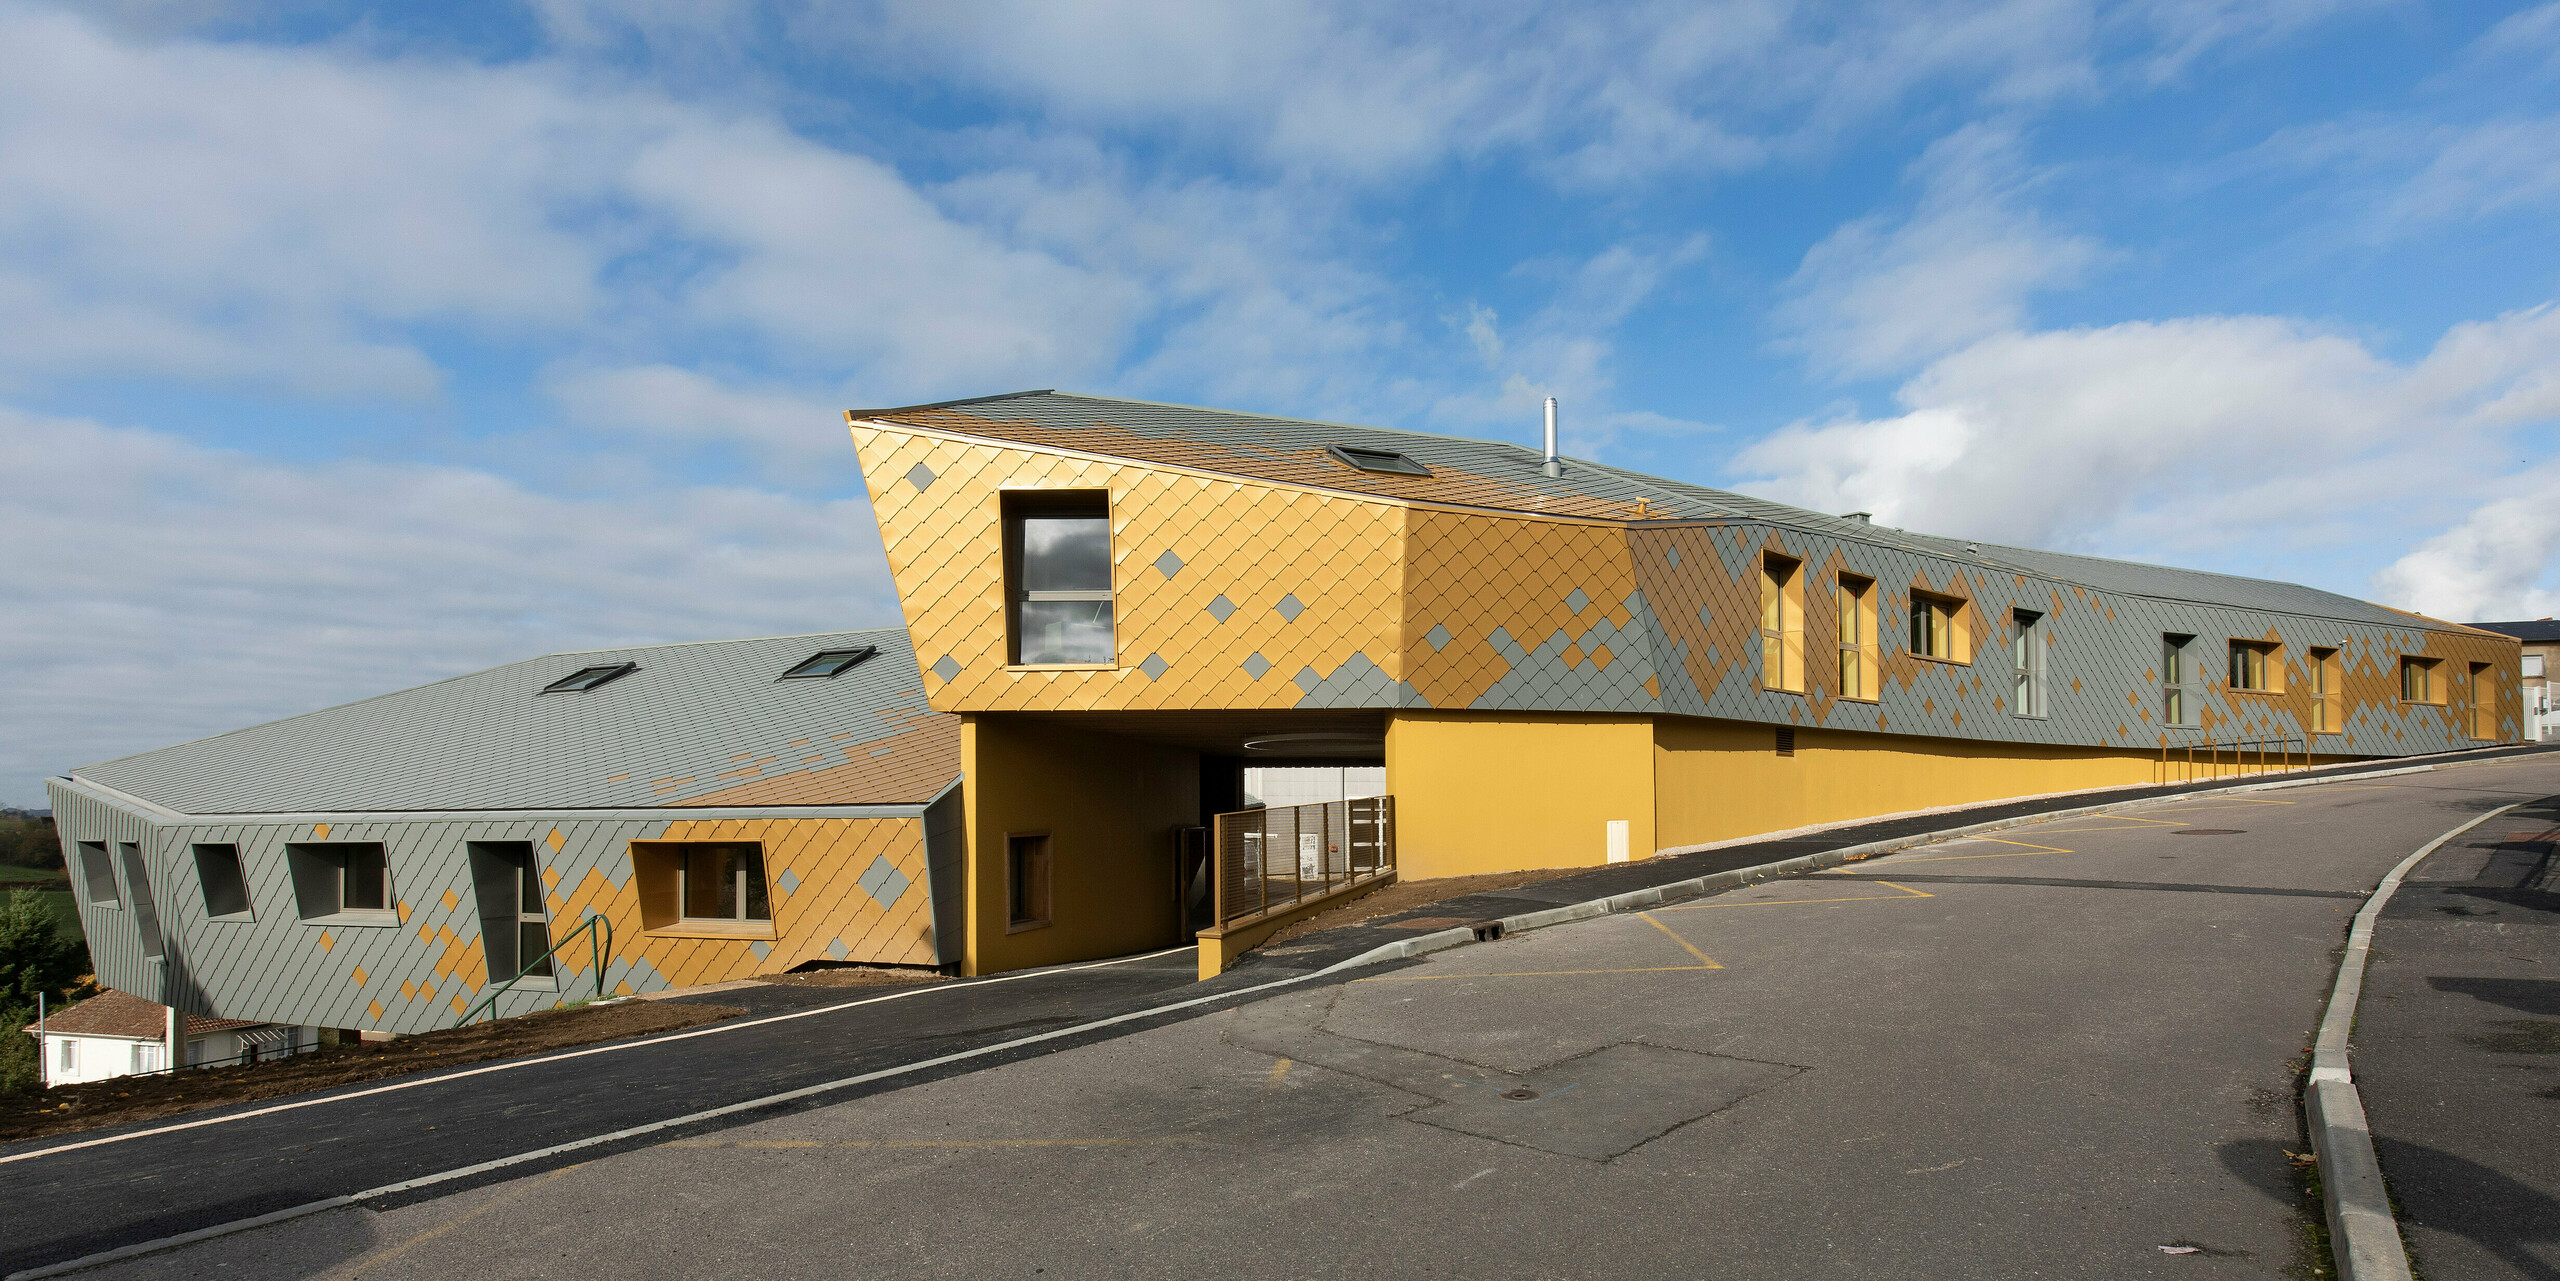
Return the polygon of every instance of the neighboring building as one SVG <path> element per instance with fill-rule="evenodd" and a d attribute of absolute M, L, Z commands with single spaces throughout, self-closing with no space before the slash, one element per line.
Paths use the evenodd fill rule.
<path fill-rule="evenodd" d="M 2560 737 L 2560 715 L 2554 714 L 2547 674 L 2560 659 L 2560 620 L 2546 618 L 2528 621 L 2471 623 L 2470 627 L 2516 638 L 2520 643 L 2522 701 L 2527 722 L 2526 737 L 2535 741 L 2549 741 Z"/>
<path fill-rule="evenodd" d="M 41 1070 L 46 1086 L 82 1083 L 166 1069 L 173 1021 L 167 1006 L 109 988 L 94 997 L 60 1009 L 23 1030 L 41 1041 Z M 179 1036 L 183 1040 L 182 1063 L 189 1067 L 245 1064 L 304 1051 L 316 1047 L 316 1029 L 246 1020 L 189 1015 Z"/>
<path fill-rule="evenodd" d="M 1041 392 L 848 415 L 909 628 L 551 656 L 73 772 L 50 787 L 101 980 L 201 1013 L 405 1033 L 451 1022 L 527 958 L 599 914 L 611 921 L 610 990 L 660 990 L 832 962 L 951 966 L 973 974 L 1130 953 L 1192 939 L 1217 892 L 1202 828 L 1250 803 L 1345 798 L 1365 832 L 1258 837 L 1263 881 L 1319 879 L 1374 835 L 1412 877 L 1589 865 L 1813 823 L 2183 775 L 2190 748 L 2300 762 L 2434 752 L 2524 738 L 2515 640 L 2299 586 L 1931 537 L 1585 463 L 1496 443 Z M 583 941 L 497 1006 L 519 1014 L 592 981 Z M 1207 972 L 1281 922 L 1229 915 L 1201 935 Z"/>

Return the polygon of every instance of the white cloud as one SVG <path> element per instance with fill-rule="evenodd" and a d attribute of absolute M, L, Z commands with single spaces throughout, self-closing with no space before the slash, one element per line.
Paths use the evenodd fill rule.
<path fill-rule="evenodd" d="M 1821 511 L 1872 510 L 1883 524 L 2009 543 L 2083 550 L 2140 548 L 2262 563 L 2282 552 L 2361 539 L 2399 545 L 2438 527 L 2497 473 L 2508 432 L 2560 417 L 2552 370 L 2560 365 L 2560 310 L 2544 307 L 2454 328 L 2422 360 L 2400 365 L 2347 337 L 2272 317 L 2215 317 L 1994 336 L 1938 360 L 1900 389 L 1901 416 L 1793 425 L 1763 439 L 1737 459 L 1738 487 Z"/>
<path fill-rule="evenodd" d="M 2554 555 L 2560 552 L 2560 469 L 2544 467 L 2498 487 L 2506 493 L 2483 504 L 2459 525 L 2426 540 L 2373 577 L 2377 600 L 2438 618 L 2467 622 L 2546 618 L 2560 612 L 2560 586 L 2553 583 Z"/>
<path fill-rule="evenodd" d="M 2034 180 L 2021 159 L 2016 132 L 2003 126 L 1975 123 L 1939 140 L 1912 166 L 1908 177 L 1922 188 L 1913 214 L 1897 225 L 1878 215 L 1846 224 L 1808 251 L 1777 313 L 1778 322 L 1797 333 L 1791 344 L 1832 372 L 1866 375 L 1904 370 L 1998 332 L 2021 327 L 2032 292 L 2074 284 L 2102 252 L 2094 240 L 2053 229 L 2022 201 Z"/>
<path fill-rule="evenodd" d="M 544 388 L 571 426 L 619 437 L 635 434 L 686 448 L 728 448 L 742 451 L 764 463 L 771 479 L 799 486 L 856 481 L 858 472 L 842 416 L 845 410 L 870 407 L 851 396 L 734 386 L 700 372 L 662 364 L 612 368 L 562 368 L 551 371 Z"/>
<path fill-rule="evenodd" d="M 815 499 L 697 486 L 576 499 L 548 495 L 466 468 L 343 462 L 296 466 L 198 447 L 164 434 L 0 410 L 0 472 L 19 479 L 0 493 L 0 589 L 15 605 L 0 624 L 0 802 L 41 801 L 41 777 L 75 766 L 553 650 L 899 623 L 870 507 L 861 498 Z"/>

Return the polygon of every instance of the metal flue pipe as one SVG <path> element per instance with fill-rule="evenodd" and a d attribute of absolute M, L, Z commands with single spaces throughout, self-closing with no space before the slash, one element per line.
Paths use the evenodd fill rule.
<path fill-rule="evenodd" d="M 1549 477 L 1561 477 L 1563 469 L 1557 451 L 1557 400 L 1553 397 L 1546 397 L 1544 404 L 1544 459 L 1542 468 L 1543 474 Z"/>

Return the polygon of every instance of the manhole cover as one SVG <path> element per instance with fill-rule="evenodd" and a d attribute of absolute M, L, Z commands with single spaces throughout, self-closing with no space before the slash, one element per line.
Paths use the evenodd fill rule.
<path fill-rule="evenodd" d="M 2206 829 L 2200 828 L 2180 830 L 2171 834 L 2182 836 L 2218 836 L 2223 835 L 2246 834 L 2242 829 Z"/>
<path fill-rule="evenodd" d="M 1516 1101 L 1525 1101 L 1534 1100 L 1541 1096 L 1537 1091 L 1525 1088 L 1516 1088 L 1502 1092 L 1501 1097 L 1505 1099 Z"/>

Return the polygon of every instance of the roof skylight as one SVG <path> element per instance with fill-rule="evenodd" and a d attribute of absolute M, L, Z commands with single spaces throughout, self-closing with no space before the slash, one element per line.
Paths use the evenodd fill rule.
<path fill-rule="evenodd" d="M 585 667 L 546 685 L 540 692 L 545 694 L 589 691 L 636 670 L 637 663 L 626 662 Z"/>
<path fill-rule="evenodd" d="M 785 672 L 780 679 L 818 679 L 836 677 L 877 654 L 878 646 L 863 646 L 857 648 L 837 649 L 821 651 Z"/>
<path fill-rule="evenodd" d="M 1433 473 L 1425 466 L 1407 455 L 1398 452 L 1339 445 L 1327 446 L 1329 453 L 1339 461 L 1362 471 L 1430 477 Z"/>

